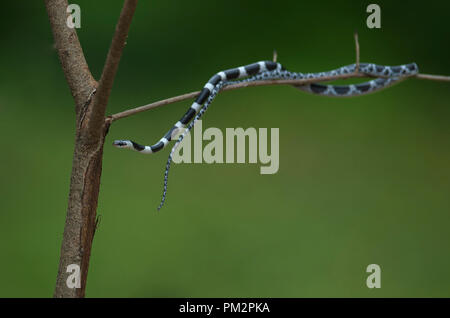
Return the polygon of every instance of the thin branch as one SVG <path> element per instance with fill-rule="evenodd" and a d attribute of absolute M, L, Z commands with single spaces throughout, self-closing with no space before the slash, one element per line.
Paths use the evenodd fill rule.
<path fill-rule="evenodd" d="M 356 61 L 355 72 L 358 73 L 359 73 L 360 61 L 360 50 L 358 38 L 358 35 L 355 31 L 354 35 L 355 45 L 356 57 Z"/>
<path fill-rule="evenodd" d="M 415 77 L 419 79 L 422 79 L 436 81 L 450 82 L 450 76 L 437 75 L 427 74 L 417 74 Z"/>
<path fill-rule="evenodd" d="M 339 80 L 352 78 L 369 77 L 374 77 L 360 72 L 360 49 L 357 31 L 354 34 L 356 60 L 355 63 L 356 67 L 354 73 L 319 78 L 291 80 L 265 80 L 250 82 L 245 82 L 226 86 L 223 91 L 233 90 L 246 87 L 257 86 L 282 85 L 292 85 L 292 86 L 309 84 L 318 82 Z M 108 125 L 119 119 L 128 117 L 135 114 L 159 107 L 196 97 L 200 94 L 200 90 L 195 92 L 192 92 L 162 100 L 118 113 L 109 116 L 104 120 Z M 422 74 L 418 74 L 410 77 L 417 77 L 415 78 L 439 81 L 450 81 L 450 77 L 446 76 Z M 273 61 L 277 62 L 277 51 L 273 50 Z"/>
<path fill-rule="evenodd" d="M 158 107 L 170 104 L 189 99 L 199 96 L 200 90 L 195 92 L 187 93 L 182 95 L 162 100 L 135 108 L 127 110 L 123 112 L 112 115 L 107 117 L 105 121 L 111 122 L 123 118 Z"/>
<path fill-rule="evenodd" d="M 132 20 L 137 4 L 138 0 L 125 0 L 116 28 L 106 60 L 94 101 L 92 109 L 92 115 L 88 124 L 89 130 L 92 133 L 99 132 L 98 127 L 103 126 L 106 108 L 117 70 L 126 41 Z"/>
<path fill-rule="evenodd" d="M 230 85 L 224 88 L 223 91 L 226 91 L 238 89 L 246 87 L 261 86 L 284 85 L 302 85 L 319 82 L 326 81 L 339 80 L 353 78 L 370 77 L 362 73 L 350 73 L 341 75 L 310 79 L 287 80 L 267 80 L 241 83 Z M 162 100 L 118 113 L 111 115 L 106 118 L 106 121 L 110 123 L 119 119 L 125 118 L 138 113 L 170 104 L 185 100 L 194 98 L 199 95 L 200 91 L 196 91 Z M 440 81 L 450 81 L 450 77 L 446 76 L 422 74 L 418 74 L 410 77 L 415 77 L 421 79 Z"/>
<path fill-rule="evenodd" d="M 245 82 L 231 85 L 224 87 L 222 91 L 226 91 L 233 90 L 246 87 L 258 86 L 279 85 L 298 85 L 311 83 L 321 81 L 325 81 L 339 79 L 345 79 L 353 77 L 362 77 L 367 76 L 363 74 L 359 74 L 349 73 L 351 74 L 346 74 L 334 76 L 324 77 L 320 79 L 310 79 L 288 80 L 266 80 L 250 82 Z M 162 100 L 118 113 L 109 116 L 105 119 L 109 122 L 112 122 L 122 118 L 128 117 L 135 114 L 159 107 L 196 97 L 200 94 L 200 90 L 195 92 L 188 93 L 174 97 Z"/>

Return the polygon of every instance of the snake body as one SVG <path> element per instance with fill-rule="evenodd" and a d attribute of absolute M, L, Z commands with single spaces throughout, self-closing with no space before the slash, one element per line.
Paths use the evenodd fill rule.
<path fill-rule="evenodd" d="M 167 162 L 164 177 L 164 187 L 163 196 L 158 211 L 162 206 L 166 199 L 168 175 L 173 153 L 184 138 L 207 109 L 212 101 L 223 87 L 232 84 L 270 79 L 318 79 L 333 76 L 350 74 L 356 71 L 356 64 L 347 65 L 327 72 L 313 73 L 301 73 L 288 71 L 279 63 L 268 61 L 262 61 L 255 63 L 218 72 L 208 80 L 191 106 L 181 118 L 158 142 L 150 146 L 145 146 L 131 140 L 114 140 L 113 145 L 118 148 L 131 149 L 146 154 L 158 152 L 167 146 L 174 136 L 178 134 L 181 129 L 186 130 L 180 135 L 172 149 Z M 357 84 L 343 85 L 327 85 L 315 83 L 294 86 L 299 89 L 313 94 L 336 97 L 347 97 L 368 94 L 383 89 L 408 77 L 413 76 L 418 73 L 418 65 L 413 63 L 396 66 L 386 66 L 369 63 L 360 63 L 359 72 L 376 78 L 369 81 Z"/>

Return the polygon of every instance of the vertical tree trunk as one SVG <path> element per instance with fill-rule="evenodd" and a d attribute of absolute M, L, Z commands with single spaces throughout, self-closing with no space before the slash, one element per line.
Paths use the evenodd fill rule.
<path fill-rule="evenodd" d="M 85 138 L 83 129 L 77 129 L 69 196 L 66 220 L 63 237 L 57 281 L 54 296 L 57 297 L 84 297 L 88 272 L 91 249 L 96 226 L 96 212 L 99 192 L 102 167 L 102 159 L 104 138 L 105 132 L 99 140 L 92 141 Z M 81 282 L 81 288 L 71 289 L 67 287 L 66 282 L 68 275 L 66 272 L 67 266 L 71 264 L 76 264 L 80 266 Z"/>
<path fill-rule="evenodd" d="M 66 11 L 68 4 L 67 0 L 46 0 L 45 2 L 60 62 L 75 102 L 76 122 L 76 134 L 67 213 L 62 243 L 59 267 L 54 297 L 84 297 L 88 272 L 91 249 L 96 226 L 96 215 L 102 167 L 103 144 L 109 125 L 105 120 L 106 107 L 117 69 L 134 12 L 138 0 L 125 0 L 99 84 L 93 78 L 88 67 L 75 30 L 68 27 L 66 22 L 69 15 Z M 66 283 L 67 279 L 71 273 L 67 273 L 67 267 L 73 263 L 80 267 L 81 288 L 69 288 Z"/>

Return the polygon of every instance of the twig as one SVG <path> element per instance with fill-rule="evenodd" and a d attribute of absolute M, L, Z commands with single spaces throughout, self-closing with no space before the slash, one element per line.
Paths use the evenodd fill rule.
<path fill-rule="evenodd" d="M 280 85 L 301 85 L 325 81 L 339 80 L 343 79 L 367 77 L 367 75 L 360 73 L 350 73 L 341 75 L 325 77 L 318 79 L 281 80 L 269 80 L 241 83 L 236 84 L 225 87 L 223 91 L 233 90 L 246 87 Z M 192 92 L 162 100 L 118 113 L 111 115 L 106 118 L 106 121 L 110 123 L 119 119 L 125 118 L 138 113 L 170 104 L 185 100 L 194 98 L 199 95 L 200 91 Z M 421 74 L 415 75 L 417 76 L 410 76 L 422 79 L 440 81 L 450 81 L 450 77 L 448 76 Z"/>
<path fill-rule="evenodd" d="M 304 85 L 318 82 L 338 80 L 363 77 L 373 77 L 360 72 L 360 49 L 357 31 L 354 34 L 356 60 L 355 63 L 356 65 L 354 73 L 319 78 L 309 79 L 287 80 L 264 80 L 251 82 L 247 82 L 230 85 L 225 87 L 223 91 L 233 90 L 246 87 L 258 86 L 281 85 Z M 192 92 L 162 100 L 118 113 L 108 116 L 105 120 L 108 125 L 119 119 L 128 117 L 135 114 L 159 107 L 196 97 L 199 95 L 200 91 Z M 423 74 L 416 74 L 414 77 L 421 79 L 440 81 L 450 81 L 450 77 L 446 76 Z M 277 62 L 277 51 L 273 50 L 273 61 Z"/>
<path fill-rule="evenodd" d="M 355 45 L 356 57 L 356 61 L 355 72 L 358 73 L 359 73 L 360 61 L 360 50 L 358 38 L 358 35 L 355 31 L 354 35 Z"/>
<path fill-rule="evenodd" d="M 188 93 L 182 95 L 162 100 L 135 108 L 124 111 L 107 117 L 106 120 L 110 122 L 114 121 L 118 119 L 127 117 L 137 113 L 143 112 L 148 110 L 166 105 L 193 98 L 199 95 L 200 91 Z"/>
<path fill-rule="evenodd" d="M 415 77 L 419 79 L 422 79 L 436 81 L 450 82 L 450 76 L 437 75 L 425 74 L 417 74 Z"/>
<path fill-rule="evenodd" d="M 349 73 L 351 74 L 346 74 L 334 76 L 324 77 L 320 79 L 310 79 L 288 80 L 265 80 L 250 82 L 246 82 L 235 84 L 230 85 L 223 88 L 223 91 L 235 90 L 240 88 L 257 86 L 280 85 L 298 85 L 305 84 L 322 81 L 327 81 L 331 80 L 344 79 L 355 77 L 363 77 L 367 76 L 363 74 L 359 74 Z M 189 93 L 166 99 L 162 100 L 118 113 L 108 116 L 106 120 L 110 122 L 136 114 L 144 111 L 174 103 L 188 99 L 196 97 L 201 93 L 199 91 Z"/>

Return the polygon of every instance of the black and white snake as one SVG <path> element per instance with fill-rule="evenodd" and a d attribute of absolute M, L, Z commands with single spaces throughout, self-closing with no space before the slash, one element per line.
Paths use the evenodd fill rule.
<path fill-rule="evenodd" d="M 171 140 L 183 129 L 186 129 L 178 138 L 172 149 L 167 162 L 164 178 L 164 191 L 158 210 L 164 205 L 167 191 L 168 174 L 173 154 L 185 135 L 189 133 L 197 120 L 201 117 L 217 94 L 225 86 L 242 82 L 247 82 L 270 79 L 313 79 L 353 73 L 357 67 L 354 63 L 328 72 L 312 73 L 299 73 L 287 71 L 280 63 L 269 61 L 263 61 L 219 72 L 210 78 L 186 113 L 155 145 L 145 146 L 130 140 L 117 140 L 113 142 L 114 147 L 131 149 L 146 154 L 158 152 L 168 145 Z M 297 88 L 310 93 L 327 96 L 340 97 L 345 97 L 368 94 L 380 90 L 408 77 L 418 73 L 418 66 L 414 63 L 396 66 L 385 66 L 368 63 L 362 63 L 358 66 L 360 72 L 377 78 L 360 84 L 340 85 L 325 85 L 316 83 L 301 85 L 293 85 Z"/>

